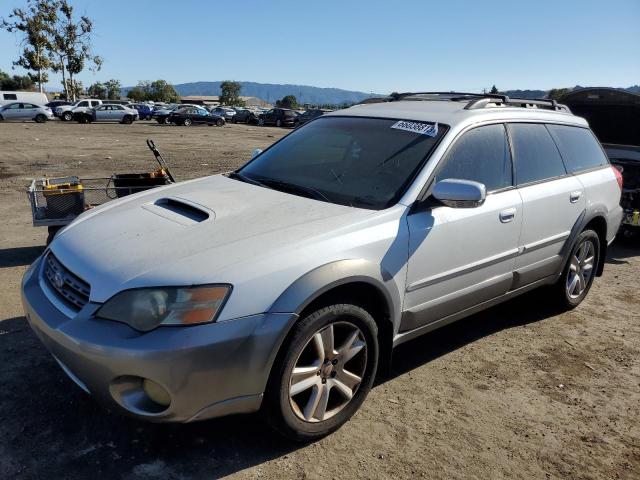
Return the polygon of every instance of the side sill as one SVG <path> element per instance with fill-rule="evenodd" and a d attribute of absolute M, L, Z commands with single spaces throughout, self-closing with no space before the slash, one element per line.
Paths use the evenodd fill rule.
<path fill-rule="evenodd" d="M 543 285 L 554 283 L 557 277 L 556 275 L 551 275 L 530 284 L 508 292 L 501 296 L 479 304 L 456 313 L 445 317 L 409 331 L 397 334 L 393 340 L 393 348 L 405 342 L 425 334 L 454 322 L 506 301 Z"/>

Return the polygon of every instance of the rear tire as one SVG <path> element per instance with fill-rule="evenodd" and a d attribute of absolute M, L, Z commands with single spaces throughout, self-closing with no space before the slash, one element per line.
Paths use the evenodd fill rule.
<path fill-rule="evenodd" d="M 190 118 L 186 118 L 180 123 L 184 126 L 191 126 L 193 122 L 192 121 Z"/>
<path fill-rule="evenodd" d="M 307 316 L 293 327 L 286 343 L 282 346 L 272 370 L 265 396 L 263 410 L 270 426 L 283 435 L 297 441 L 312 441 L 332 433 L 348 421 L 363 403 L 373 384 L 378 362 L 377 326 L 372 316 L 364 308 L 350 304 L 334 304 L 317 310 Z"/>
<path fill-rule="evenodd" d="M 278 120 L 276 120 L 275 126 L 278 127 L 282 127 L 282 122 L 279 118 Z"/>
<path fill-rule="evenodd" d="M 584 299 L 588 293 L 594 280 L 600 259 L 600 241 L 596 232 L 592 230 L 585 230 L 578 236 L 572 249 L 562 274 L 556 283 L 552 287 L 555 292 L 555 298 L 559 306 L 564 309 L 572 309 L 578 306 Z"/>

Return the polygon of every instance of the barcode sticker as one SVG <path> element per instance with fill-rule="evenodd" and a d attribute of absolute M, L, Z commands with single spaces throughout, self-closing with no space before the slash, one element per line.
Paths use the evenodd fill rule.
<path fill-rule="evenodd" d="M 436 123 L 432 124 L 420 122 L 401 120 L 392 125 L 391 128 L 398 129 L 428 136 L 433 137 L 437 136 L 438 132 L 438 124 Z"/>

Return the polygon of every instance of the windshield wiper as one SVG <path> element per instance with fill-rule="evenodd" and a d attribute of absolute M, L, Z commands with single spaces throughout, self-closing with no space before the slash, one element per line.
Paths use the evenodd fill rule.
<path fill-rule="evenodd" d="M 243 182 L 251 184 L 268 188 L 272 188 L 259 181 L 244 175 L 236 171 L 233 171 L 228 174 L 228 178 L 234 178 Z"/>
<path fill-rule="evenodd" d="M 333 203 L 326 195 L 319 191 L 311 187 L 300 185 L 295 184 L 280 180 L 270 179 L 263 179 L 262 182 L 265 185 L 270 186 L 276 189 L 280 189 L 287 191 L 291 193 L 295 192 L 303 194 L 307 196 L 318 200 L 322 200 L 331 203 Z"/>

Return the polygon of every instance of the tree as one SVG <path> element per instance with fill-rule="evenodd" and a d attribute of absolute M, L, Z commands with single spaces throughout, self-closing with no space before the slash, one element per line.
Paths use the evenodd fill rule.
<path fill-rule="evenodd" d="M 48 81 L 47 71 L 51 68 L 51 61 L 48 55 L 51 45 L 52 27 L 57 21 L 57 0 L 28 0 L 25 9 L 17 8 L 13 9 L 7 20 L 3 18 L 0 27 L 10 32 L 20 32 L 23 36 L 21 43 L 21 55 L 13 64 L 33 73 L 27 73 L 32 81 L 38 83 L 39 91 L 43 93 L 43 84 Z"/>
<path fill-rule="evenodd" d="M 165 102 L 174 103 L 179 101 L 180 97 L 172 85 L 168 83 L 164 80 L 156 80 L 150 84 L 150 96 L 149 100 L 152 100 L 156 102 Z"/>
<path fill-rule="evenodd" d="M 64 89 L 65 93 L 64 96 L 66 100 L 71 100 L 75 101 L 75 99 L 83 94 L 83 86 L 81 81 L 76 80 L 66 79 L 66 84 L 63 84 Z"/>
<path fill-rule="evenodd" d="M 50 58 L 53 70 L 62 73 L 62 81 L 65 88 L 66 98 L 75 100 L 78 89 L 73 77 L 83 71 L 86 64 L 90 64 L 90 69 L 96 71 L 101 68 L 102 60 L 99 56 L 93 54 L 91 50 L 91 38 L 93 26 L 92 21 L 85 15 L 76 20 L 73 8 L 67 0 L 56 0 L 57 13 L 56 21 L 52 28 L 50 51 Z M 66 77 L 67 72 L 69 76 L 69 82 Z"/>
<path fill-rule="evenodd" d="M 147 100 L 147 96 L 145 91 L 144 91 L 142 87 L 138 86 L 134 86 L 136 87 L 132 87 L 127 93 L 126 96 L 131 100 L 138 102 Z"/>
<path fill-rule="evenodd" d="M 34 85 L 33 79 L 28 75 L 23 76 L 17 75 L 10 76 L 10 75 L 0 70 L 0 90 L 7 90 L 11 91 L 22 90 L 32 90 Z"/>
<path fill-rule="evenodd" d="M 104 85 L 107 91 L 107 98 L 111 100 L 115 100 L 120 98 L 121 84 L 118 80 L 114 79 L 106 81 Z"/>
<path fill-rule="evenodd" d="M 220 105 L 239 106 L 243 106 L 244 102 L 240 98 L 241 84 L 237 82 L 228 80 L 222 82 L 220 86 L 221 94 L 219 98 Z"/>
<path fill-rule="evenodd" d="M 93 98 L 104 99 L 108 98 L 108 90 L 105 84 L 100 82 L 96 82 L 87 88 L 87 94 Z"/>
<path fill-rule="evenodd" d="M 126 94 L 129 99 L 136 101 L 144 101 L 165 102 L 174 103 L 179 101 L 180 97 L 173 86 L 164 80 L 158 80 L 154 81 L 140 81 L 137 86 L 133 87 Z M 118 81 L 118 92 L 120 88 L 120 85 Z"/>
<path fill-rule="evenodd" d="M 287 95 L 280 100 L 276 101 L 276 106 L 283 108 L 294 109 L 298 107 L 298 103 L 296 97 L 293 95 Z"/>
<path fill-rule="evenodd" d="M 499 94 L 499 91 L 495 84 L 491 87 L 490 94 Z"/>
<path fill-rule="evenodd" d="M 547 95 L 547 98 L 554 100 L 559 100 L 562 96 L 571 91 L 569 88 L 561 88 L 557 89 L 550 89 Z"/>

